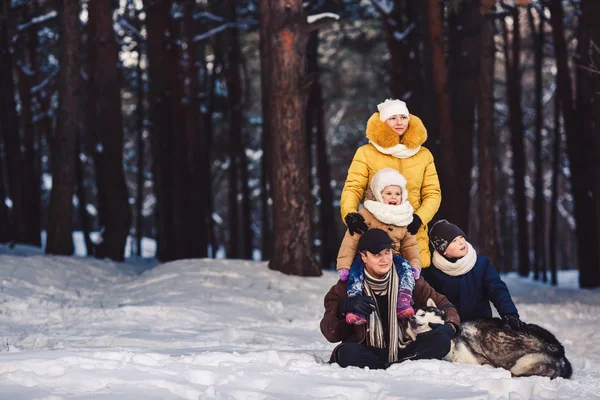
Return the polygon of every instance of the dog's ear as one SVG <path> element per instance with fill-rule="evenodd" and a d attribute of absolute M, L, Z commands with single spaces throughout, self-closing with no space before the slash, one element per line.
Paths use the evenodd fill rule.
<path fill-rule="evenodd" d="M 429 307 L 437 307 L 435 303 L 432 298 L 429 298 L 427 301 L 426 305 Z"/>

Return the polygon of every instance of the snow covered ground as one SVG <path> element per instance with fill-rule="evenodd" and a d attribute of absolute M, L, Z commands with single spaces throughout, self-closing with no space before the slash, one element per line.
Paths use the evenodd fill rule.
<path fill-rule="evenodd" d="M 19 246 L 12 250 L 0 246 L 0 399 L 7 399 L 455 399 L 600 399 L 600 291 L 577 289 L 577 272 L 571 271 L 560 273 L 558 289 L 509 274 L 505 277 L 523 319 L 549 328 L 563 343 L 574 370 L 573 380 L 536 377 L 512 378 L 507 371 L 484 366 L 450 364 L 442 361 L 411 361 L 396 365 L 385 371 L 373 371 L 354 368 L 343 369 L 325 363 L 333 346 L 319 332 L 323 296 L 336 279 L 335 272 L 327 272 L 319 279 L 286 276 L 268 269 L 266 263 L 228 260 L 185 260 L 159 265 L 139 261 L 120 264 L 84 258 L 42 256 L 39 251 Z"/>

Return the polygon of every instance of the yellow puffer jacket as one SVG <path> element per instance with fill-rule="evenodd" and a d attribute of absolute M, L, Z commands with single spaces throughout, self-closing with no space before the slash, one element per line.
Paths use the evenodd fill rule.
<path fill-rule="evenodd" d="M 393 155 L 383 154 L 370 143 L 362 146 L 357 150 L 351 163 L 341 196 L 340 208 L 343 221 L 348 213 L 356 212 L 375 173 L 384 168 L 396 168 L 407 180 L 407 187 L 409 194 L 408 200 L 423 223 L 416 235 L 419 248 L 422 269 L 430 265 L 429 239 L 427 229 L 427 225 L 438 210 L 441 202 L 441 191 L 432 153 L 422 145 L 427 138 L 427 132 L 425 126 L 419 118 L 411 114 L 408 129 L 399 141 L 397 133 L 380 120 L 379 113 L 374 113 L 367 123 L 366 138 L 383 148 L 389 148 L 401 143 L 411 150 L 421 146 L 418 152 L 409 158 L 397 158 Z"/>

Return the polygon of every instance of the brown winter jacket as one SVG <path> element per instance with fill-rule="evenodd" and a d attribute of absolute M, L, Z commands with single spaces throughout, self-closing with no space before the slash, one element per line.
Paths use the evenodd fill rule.
<path fill-rule="evenodd" d="M 421 268 L 419 249 L 416 238 L 408 232 L 405 226 L 399 226 L 390 224 L 386 224 L 380 221 L 370 212 L 363 207 L 358 213 L 363 216 L 369 229 L 378 228 L 387 232 L 392 242 L 392 247 L 395 253 L 403 257 L 414 267 Z M 348 231 L 346 231 L 338 253 L 336 269 L 350 269 L 356 253 L 360 236 L 359 234 L 350 235 Z"/>
<path fill-rule="evenodd" d="M 368 324 L 358 326 L 347 324 L 345 319 L 339 319 L 337 315 L 339 303 L 343 298 L 347 296 L 347 282 L 339 281 L 329 290 L 324 299 L 325 312 L 320 324 L 320 328 L 322 333 L 329 342 L 333 343 L 340 342 L 344 343 L 349 342 L 361 343 L 365 341 L 366 337 L 366 327 Z M 415 310 L 426 306 L 426 302 L 430 298 L 435 302 L 436 306 L 444 311 L 446 315 L 445 322 L 450 323 L 458 330 L 460 326 L 460 318 L 456 309 L 453 304 L 449 302 L 445 296 L 437 292 L 422 278 L 415 281 L 415 287 L 413 294 L 414 306 Z M 404 327 L 400 325 L 401 331 L 400 335 L 405 337 Z M 332 353 L 332 360 L 335 361 L 334 356 L 337 346 Z"/>

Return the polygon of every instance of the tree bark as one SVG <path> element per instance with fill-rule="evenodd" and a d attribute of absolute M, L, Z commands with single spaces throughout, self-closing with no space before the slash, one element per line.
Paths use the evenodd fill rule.
<path fill-rule="evenodd" d="M 194 28 L 198 25 L 193 19 L 194 6 L 193 2 L 185 2 L 183 6 L 184 15 L 183 24 L 183 39 L 187 44 L 187 68 L 186 73 L 189 78 L 189 83 L 185 89 L 185 101 L 183 102 L 185 118 L 184 127 L 185 137 L 188 144 L 187 159 L 190 181 L 188 191 L 188 199 L 189 203 L 187 220 L 194 233 L 187 238 L 190 257 L 199 258 L 207 257 L 210 233 L 210 216 L 209 201 L 208 197 L 212 192 L 205 182 L 209 182 L 211 171 L 209 143 L 204 143 L 205 132 L 201 125 L 200 96 L 202 92 L 199 80 L 199 69 L 198 64 L 205 62 L 204 57 L 199 57 L 199 46 L 205 45 L 193 42 Z"/>
<path fill-rule="evenodd" d="M 462 177 L 451 183 L 457 190 L 455 198 L 451 206 L 443 208 L 444 213 L 453 223 L 468 230 L 469 225 L 471 181 L 471 172 L 473 165 L 473 142 L 475 123 L 476 102 L 478 98 L 479 82 L 474 77 L 480 76 L 480 63 L 473 61 L 482 59 L 482 29 L 483 19 L 481 5 L 481 0 L 463 0 L 459 10 L 451 12 L 449 18 L 449 74 L 452 78 L 449 82 L 453 136 L 452 141 L 455 156 L 461 154 L 455 158 L 456 170 Z"/>
<path fill-rule="evenodd" d="M 143 227 L 145 218 L 143 214 L 143 206 L 145 195 L 145 143 L 144 136 L 145 126 L 144 122 L 145 120 L 144 99 L 145 95 L 143 74 L 141 62 L 143 51 L 142 44 L 138 43 L 137 49 L 138 57 L 136 68 L 136 93 L 137 97 L 136 114 L 136 125 L 137 129 L 136 142 L 137 169 L 136 178 L 136 201 L 135 205 L 136 213 L 136 223 L 135 227 L 136 237 L 136 256 L 142 257 L 142 241 L 144 233 Z M 142 27 L 141 20 L 138 28 Z M 139 41 L 143 40 L 138 38 Z"/>
<path fill-rule="evenodd" d="M 309 92 L 307 104 L 307 125 L 311 128 L 307 130 L 315 134 L 317 173 L 320 199 L 319 206 L 319 219 L 321 246 L 321 265 L 325 268 L 334 268 L 340 243 L 336 229 L 335 211 L 333 207 L 333 192 L 331 186 L 331 176 L 328 158 L 324 117 L 322 87 L 320 81 L 320 71 L 318 62 L 319 30 L 311 31 L 307 46 L 307 80 L 309 84 Z"/>
<path fill-rule="evenodd" d="M 176 237 L 173 227 L 173 205 L 172 180 L 173 176 L 172 143 L 171 131 L 172 123 L 171 104 L 173 100 L 169 79 L 169 69 L 173 59 L 169 56 L 172 46 L 169 25 L 171 0 L 149 0 L 144 2 L 147 15 L 146 20 L 146 26 L 148 34 L 148 47 L 147 52 L 149 63 L 149 88 L 151 132 L 152 164 L 154 191 L 156 198 L 155 218 L 156 222 L 157 258 L 162 261 L 169 261 L 176 259 L 176 249 L 175 245 Z"/>
<path fill-rule="evenodd" d="M 252 236 L 249 205 L 249 192 L 247 186 L 247 166 L 245 150 L 244 119 L 242 104 L 242 80 L 240 70 L 241 65 L 240 56 L 239 30 L 233 26 L 227 33 L 227 86 L 230 117 L 229 133 L 230 153 L 229 180 L 230 240 L 230 247 L 233 252 L 231 257 L 248 259 L 252 259 Z M 235 0 L 225 0 L 224 4 L 229 22 L 235 24 L 237 20 Z"/>
<path fill-rule="evenodd" d="M 441 148 L 440 152 L 441 166 L 437 169 L 440 176 L 440 182 L 444 199 L 442 203 L 443 208 L 437 215 L 454 215 L 452 210 L 461 209 L 459 202 L 461 198 L 457 184 L 457 177 L 459 173 L 456 162 L 457 158 L 454 152 L 454 133 L 451 115 L 448 89 L 444 43 L 444 36 L 440 4 L 438 0 L 427 0 L 427 22 L 429 29 L 429 49 L 431 56 L 433 87 L 435 95 L 436 110 L 438 115 L 437 120 L 439 128 Z M 467 230 L 465 225 L 460 228 Z"/>
<path fill-rule="evenodd" d="M 593 138 L 589 136 L 589 125 L 582 122 L 591 115 L 590 101 L 587 97 L 592 83 L 585 74 L 590 72 L 581 67 L 577 69 L 577 108 L 573 107 L 575 103 L 572 88 L 572 83 L 568 63 L 568 53 L 564 35 L 564 15 L 561 0 L 552 0 L 549 7 L 553 29 L 553 38 L 557 67 L 558 92 L 560 97 L 561 111 L 565 125 L 567 148 L 571 172 L 571 184 L 574 201 L 577 245 L 580 271 L 580 287 L 585 288 L 592 288 L 600 286 L 600 281 L 598 247 L 598 231 L 594 200 L 588 193 L 593 192 L 591 185 L 595 183 L 593 168 L 597 162 L 594 156 L 589 154 L 597 149 L 593 144 Z M 589 60 L 590 33 L 597 29 L 597 3 L 587 1 L 582 3 L 582 10 L 577 52 L 581 66 L 585 67 Z"/>
<path fill-rule="evenodd" d="M 580 285 L 583 289 L 600 287 L 600 227 L 599 223 L 600 211 L 599 187 L 600 177 L 598 154 L 600 139 L 600 128 L 598 114 L 600 110 L 600 73 L 597 69 L 600 58 L 600 5 L 597 1 L 583 0 L 581 4 L 581 16 L 579 22 L 579 27 L 575 75 L 577 88 L 576 103 L 577 107 L 575 117 L 580 126 L 572 131 L 567 131 L 569 155 L 572 170 L 571 181 L 574 195 L 580 269 Z"/>
<path fill-rule="evenodd" d="M 12 208 L 9 214 L 9 227 L 10 239 L 14 241 L 20 241 L 22 218 L 21 212 L 22 200 L 20 191 L 22 180 L 20 176 L 21 171 L 20 158 L 19 120 L 16 108 L 15 95 L 15 88 L 13 78 L 13 59 L 11 51 L 9 25 L 12 17 L 10 13 L 10 1 L 3 0 L 1 4 L 2 12 L 0 26 L 0 53 L 2 61 L 0 65 L 0 105 L 0 132 L 3 142 L 3 152 L 6 170 L 6 193 L 12 201 Z"/>
<path fill-rule="evenodd" d="M 93 91 L 91 95 L 95 97 L 95 109 L 92 117 L 93 123 L 89 128 L 92 133 L 93 143 L 93 156 L 96 168 L 98 206 L 101 238 L 95 247 L 95 257 L 100 258 L 109 258 L 116 261 L 123 261 L 125 247 L 132 219 L 129 203 L 129 197 L 123 170 L 123 119 L 121 111 L 120 82 L 118 68 L 118 48 L 113 27 L 113 9 L 110 2 L 100 1 L 88 2 L 89 22 L 93 27 L 94 36 L 88 38 L 93 41 L 90 50 L 94 53 L 91 59 L 98 65 L 93 69 L 94 74 L 88 77 Z"/>
<path fill-rule="evenodd" d="M 262 21 L 259 25 L 259 55 L 260 59 L 262 127 L 261 142 L 263 153 L 261 160 L 261 257 L 263 261 L 270 260 L 273 253 L 273 236 L 271 187 L 269 185 L 269 155 L 271 154 L 270 141 L 270 126 L 269 122 L 271 118 L 270 114 L 268 93 L 271 91 L 270 87 L 271 81 L 270 77 L 271 63 L 269 52 L 272 45 L 271 40 L 270 24 L 266 20 L 264 24 Z M 265 8 L 269 6 L 268 1 L 259 2 L 259 7 Z"/>
<path fill-rule="evenodd" d="M 3 107 L 0 107 L 0 138 L 4 139 L 6 135 L 14 134 L 18 129 L 18 121 L 14 96 L 12 56 L 10 46 L 9 32 L 10 10 L 10 0 L 3 0 L 0 4 L 0 58 L 3 62 L 0 62 L 0 103 Z M 0 242 L 4 243 L 16 240 L 16 233 L 10 213 L 9 209 L 5 201 L 0 201 Z M 4 149 L 0 161 L 0 199 L 5 199 L 7 192 L 5 164 L 7 149 Z"/>
<path fill-rule="evenodd" d="M 481 246 L 482 251 L 496 266 L 498 261 L 496 244 L 497 232 L 494 189 L 495 184 L 494 173 L 494 110 L 494 86 L 495 52 L 494 34 L 495 34 L 494 20 L 492 15 L 485 16 L 481 29 L 481 57 L 479 73 L 478 88 L 479 97 L 478 106 L 478 155 L 479 177 L 479 215 Z"/>
<path fill-rule="evenodd" d="M 79 117 L 79 107 L 81 83 L 80 74 L 79 49 L 79 3 L 68 0 L 61 0 L 59 10 L 60 41 L 59 60 L 60 64 L 59 81 L 59 108 L 58 129 L 51 142 L 51 165 L 53 181 L 48 216 L 46 254 L 71 255 L 74 251 L 72 235 L 73 213 L 73 205 L 72 200 L 75 188 L 75 173 L 76 139 L 77 135 L 80 130 Z"/>
<path fill-rule="evenodd" d="M 82 135 L 80 132 L 76 138 L 76 152 L 75 157 L 76 179 L 77 185 L 76 190 L 76 194 L 78 201 L 78 210 L 81 229 L 86 249 L 86 255 L 90 256 L 94 254 L 94 244 L 90 237 L 91 225 L 90 216 L 87 210 L 87 201 L 85 181 L 85 172 L 84 174 L 85 163 L 79 155 L 83 152 L 82 139 Z"/>
<path fill-rule="evenodd" d="M 559 196 L 558 189 L 558 183 L 561 167 L 561 140 L 560 109 L 560 99 L 557 92 L 555 93 L 554 110 L 554 133 L 553 156 L 553 162 L 551 194 L 551 214 L 549 236 L 550 234 L 549 245 L 550 255 L 549 259 L 551 276 L 551 285 L 557 286 L 557 255 L 558 251 L 557 240 L 558 216 L 558 200 Z"/>
<path fill-rule="evenodd" d="M 38 42 L 37 26 L 33 25 L 21 33 L 23 43 L 21 55 L 22 65 L 18 68 L 19 74 L 21 109 L 21 121 L 23 142 L 22 167 L 22 220 L 20 224 L 20 236 L 19 241 L 35 246 L 41 247 L 41 193 L 40 186 L 41 174 L 39 168 L 39 157 L 33 111 L 33 97 L 31 92 L 33 84 L 32 79 L 37 76 L 38 68 L 36 57 Z M 23 21 L 29 21 L 29 6 L 23 6 Z"/>
<path fill-rule="evenodd" d="M 545 283 L 548 279 L 545 273 L 546 263 L 546 242 L 545 238 L 546 232 L 545 225 L 546 221 L 545 212 L 545 203 L 543 191 L 543 177 L 544 168 L 542 160 L 542 150 L 543 108 L 543 81 L 542 72 L 544 37 L 544 16 L 540 14 L 539 18 L 540 22 L 538 31 L 536 33 L 535 21 L 531 5 L 528 9 L 528 13 L 534 44 L 535 104 L 535 165 L 535 191 L 534 208 L 533 231 L 534 253 L 534 280 L 538 280 L 541 274 L 542 279 Z"/>
<path fill-rule="evenodd" d="M 321 272 L 312 255 L 311 211 L 312 205 L 308 181 L 306 148 L 304 138 L 304 98 L 303 94 L 306 38 L 302 1 L 298 0 L 261 0 L 259 4 L 261 24 L 265 25 L 261 32 L 260 40 L 266 40 L 265 33 L 270 37 L 266 45 L 267 54 L 269 61 L 266 66 L 271 82 L 263 96 L 267 96 L 269 115 L 268 123 L 270 132 L 277 133 L 270 136 L 269 173 L 273 198 L 274 228 L 275 240 L 273 257 L 269 264 L 270 268 L 288 274 L 307 276 L 319 276 Z"/>
<path fill-rule="evenodd" d="M 517 216 L 518 260 L 518 271 L 520 276 L 527 276 L 530 270 L 529 253 L 529 241 L 527 217 L 527 206 L 525 190 L 525 157 L 522 110 L 521 105 L 521 89 L 520 56 L 521 46 L 520 23 L 520 10 L 517 6 L 513 11 L 513 23 L 510 62 L 507 72 L 507 86 L 509 109 L 509 115 L 511 135 L 512 156 L 515 205 Z"/>

